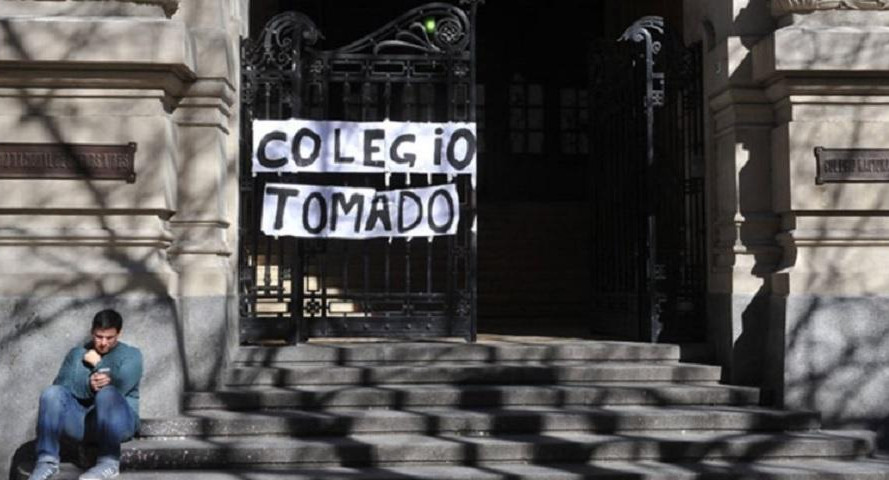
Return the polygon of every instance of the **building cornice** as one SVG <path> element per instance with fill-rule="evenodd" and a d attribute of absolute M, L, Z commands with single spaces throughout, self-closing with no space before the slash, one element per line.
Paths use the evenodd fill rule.
<path fill-rule="evenodd" d="M 789 14 L 798 13 L 807 13 L 822 10 L 889 10 L 889 0 L 771 0 L 771 11 L 774 16 L 779 17 Z"/>
<path fill-rule="evenodd" d="M 154 5 L 162 8 L 167 17 L 171 17 L 179 9 L 180 0 L 64 0 L 67 1 L 90 2 L 110 2 L 129 3 L 147 5 Z M 39 0 L 43 2 L 48 0 Z M 55 2 L 59 0 L 51 0 Z"/>

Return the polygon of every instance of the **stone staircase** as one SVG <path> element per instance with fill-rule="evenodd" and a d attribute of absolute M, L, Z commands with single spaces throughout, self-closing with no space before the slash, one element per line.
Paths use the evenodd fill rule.
<path fill-rule="evenodd" d="M 757 389 L 719 385 L 719 367 L 680 363 L 678 346 L 615 342 L 512 338 L 466 344 L 459 341 L 316 343 L 284 348 L 242 347 L 234 364 L 226 373 L 226 387 L 216 392 L 191 392 L 185 396 L 186 414 L 180 418 L 144 419 L 140 437 L 124 445 L 122 479 L 224 480 L 307 479 L 369 480 L 425 479 L 496 480 L 756 478 L 783 479 L 889 479 L 889 463 L 871 458 L 873 441 L 871 432 L 821 430 L 818 413 L 776 410 L 759 407 Z M 80 469 L 66 464 L 59 479 L 76 478 Z"/>

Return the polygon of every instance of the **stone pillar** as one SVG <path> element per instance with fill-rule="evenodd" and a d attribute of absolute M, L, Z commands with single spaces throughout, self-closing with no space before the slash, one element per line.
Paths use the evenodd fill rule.
<path fill-rule="evenodd" d="M 186 23 L 195 46 L 196 78 L 178 101 L 172 118 L 177 128 L 176 149 L 181 160 L 176 166 L 176 213 L 169 221 L 174 240 L 169 252 L 173 268 L 179 273 L 176 293 L 185 347 L 186 368 L 185 379 L 189 389 L 206 389 L 214 387 L 217 374 L 221 372 L 231 348 L 238 339 L 235 289 L 237 212 L 238 138 L 236 83 L 239 74 L 238 57 L 239 24 L 233 20 L 231 4 L 216 0 L 204 0 L 184 3 L 176 16 Z"/>
<path fill-rule="evenodd" d="M 50 384 L 66 350 L 88 338 L 91 316 L 105 306 L 119 309 L 125 318 L 122 341 L 141 347 L 145 358 L 141 407 L 143 418 L 177 414 L 184 390 L 212 387 L 237 340 L 235 298 L 238 127 L 237 120 L 238 42 L 243 2 L 233 0 L 0 0 L 0 143 L 73 144 L 136 144 L 136 182 L 80 179 L 0 179 L 0 359 L 0 385 L 9 386 L 0 393 L 5 415 L 0 416 L 0 470 L 7 471 L 15 451 L 32 438 L 39 390 Z"/>
<path fill-rule="evenodd" d="M 889 93 L 883 80 L 889 70 L 889 10 L 883 1 L 788 1 L 772 2 L 779 28 L 759 41 L 754 48 L 753 76 L 762 87 L 775 112 L 775 126 L 772 132 L 772 193 L 774 210 L 781 218 L 781 230 L 776 237 L 782 249 L 782 262 L 774 277 L 773 322 L 783 333 L 779 368 L 784 374 L 774 383 L 781 402 L 788 407 L 820 410 L 827 425 L 856 425 L 880 430 L 882 442 L 886 442 L 885 420 L 889 415 L 885 399 L 889 391 L 889 279 L 884 272 L 889 256 L 889 182 L 816 184 L 815 147 L 889 149 Z"/>
<path fill-rule="evenodd" d="M 705 95 L 708 108 L 707 125 L 707 200 L 709 252 L 708 295 L 708 338 L 715 357 L 724 368 L 724 380 L 735 384 L 762 385 L 768 346 L 766 335 L 771 285 L 770 275 L 780 259 L 780 250 L 775 240 L 780 221 L 774 212 L 770 186 L 771 151 L 772 107 L 763 89 L 752 76 L 751 47 L 775 26 L 764 2 L 741 0 L 714 2 L 687 0 L 684 5 L 687 41 L 703 41 L 705 54 L 703 61 Z"/>

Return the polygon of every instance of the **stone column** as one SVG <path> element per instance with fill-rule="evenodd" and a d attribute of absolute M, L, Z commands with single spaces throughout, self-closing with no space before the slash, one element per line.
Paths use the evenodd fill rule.
<path fill-rule="evenodd" d="M 753 76 L 773 106 L 776 122 L 772 134 L 772 191 L 774 210 L 781 218 L 781 230 L 776 237 L 782 248 L 781 268 L 776 272 L 772 321 L 783 332 L 779 368 L 784 374 L 773 383 L 781 401 L 788 407 L 820 410 L 827 425 L 857 425 L 881 430 L 881 439 L 886 437 L 884 422 L 889 412 L 885 399 L 889 391 L 889 279 L 884 272 L 889 256 L 889 182 L 816 184 L 815 147 L 889 149 L 889 91 L 883 81 L 889 69 L 889 5 L 882 1 L 846 0 L 842 1 L 775 1 L 771 6 L 779 27 L 754 46 Z"/>
<path fill-rule="evenodd" d="M 169 253 L 173 267 L 179 273 L 177 289 L 179 316 L 185 341 L 186 381 L 189 389 L 211 389 L 238 337 L 235 284 L 237 212 L 238 138 L 236 83 L 239 74 L 238 59 L 239 24 L 229 3 L 216 0 L 204 0 L 184 3 L 176 17 L 186 22 L 195 50 L 197 78 L 178 101 L 173 117 L 176 127 L 176 147 L 181 160 L 176 167 L 176 213 L 169 221 L 175 239 Z"/>
<path fill-rule="evenodd" d="M 705 55 L 703 61 L 705 94 L 708 108 L 707 125 L 707 193 L 709 273 L 708 338 L 716 358 L 724 368 L 724 380 L 737 384 L 761 385 L 768 339 L 762 332 L 768 328 L 770 277 L 781 255 L 775 240 L 779 219 L 774 213 L 770 186 L 771 150 L 772 108 L 764 90 L 752 77 L 751 49 L 758 39 L 773 29 L 773 21 L 765 5 L 758 1 L 735 0 L 718 2 L 685 1 L 686 31 L 689 41 L 703 40 Z"/>

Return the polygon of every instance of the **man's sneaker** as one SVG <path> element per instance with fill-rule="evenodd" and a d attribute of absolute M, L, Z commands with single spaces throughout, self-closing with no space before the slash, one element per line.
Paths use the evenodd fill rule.
<path fill-rule="evenodd" d="M 57 474 L 59 470 L 59 466 L 58 463 L 45 461 L 38 461 L 36 464 L 34 469 L 29 477 L 29 480 L 47 480 Z"/>
<path fill-rule="evenodd" d="M 107 460 L 99 462 L 93 467 L 81 475 L 80 475 L 79 480 L 105 480 L 114 478 L 119 475 L 119 461 Z"/>

